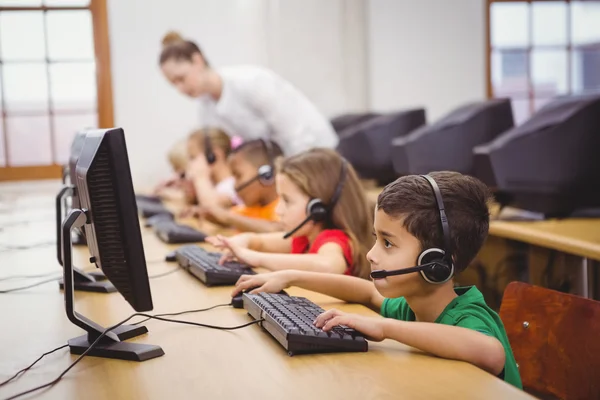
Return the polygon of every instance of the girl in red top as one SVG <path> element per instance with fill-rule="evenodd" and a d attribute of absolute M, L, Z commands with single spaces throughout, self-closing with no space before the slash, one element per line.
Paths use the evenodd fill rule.
<path fill-rule="evenodd" d="M 206 240 L 224 252 L 222 261 L 235 258 L 254 267 L 263 267 L 272 271 L 290 269 L 346 274 L 368 279 L 370 268 L 365 256 L 372 244 L 372 224 L 373 210 L 369 209 L 364 191 L 352 166 L 333 150 L 325 149 L 312 149 L 283 160 L 276 175 L 277 189 L 280 199 L 276 212 L 287 233 L 246 233 L 227 238 L 222 236 L 210 237 Z"/>

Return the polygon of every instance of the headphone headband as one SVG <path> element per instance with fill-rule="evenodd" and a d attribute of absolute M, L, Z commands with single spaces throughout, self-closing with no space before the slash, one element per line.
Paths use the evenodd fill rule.
<path fill-rule="evenodd" d="M 215 163 L 216 159 L 212 146 L 212 143 L 210 139 L 209 133 L 209 129 L 204 129 L 204 143 L 205 155 L 207 162 L 209 165 Z"/>
<path fill-rule="evenodd" d="M 274 153 L 272 144 L 270 140 L 266 140 L 260 137 L 260 141 L 263 145 L 267 158 L 269 167 L 270 166 L 274 171 Z"/>
<path fill-rule="evenodd" d="M 444 249 L 444 258 L 446 262 L 451 263 L 452 261 L 452 251 L 450 231 L 447 217 L 445 211 L 445 207 L 443 201 L 441 192 L 437 183 L 431 176 L 427 175 L 420 175 L 427 180 L 431 187 L 433 191 L 439 213 L 442 231 L 443 235 Z"/>
<path fill-rule="evenodd" d="M 339 200 L 341 196 L 346 179 L 347 175 L 347 161 L 343 158 L 341 158 L 341 168 L 337 186 L 336 187 L 333 195 L 327 206 L 328 210 L 331 212 Z"/>

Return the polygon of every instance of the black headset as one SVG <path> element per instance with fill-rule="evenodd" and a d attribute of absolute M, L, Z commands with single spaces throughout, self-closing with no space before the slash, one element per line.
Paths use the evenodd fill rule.
<path fill-rule="evenodd" d="M 340 175 L 335 189 L 329 204 L 324 203 L 320 198 L 312 198 L 308 203 L 306 209 L 306 217 L 299 225 L 289 232 L 284 235 L 284 239 L 288 238 L 310 221 L 319 222 L 323 222 L 329 218 L 342 193 L 347 175 L 347 161 L 342 158 Z"/>
<path fill-rule="evenodd" d="M 209 131 L 205 129 L 204 136 L 204 142 L 205 156 L 208 164 L 211 165 L 215 163 L 216 161 L 216 156 L 213 150 L 212 144 L 209 135 Z"/>
<path fill-rule="evenodd" d="M 271 141 L 267 140 L 260 138 L 262 139 L 258 139 L 264 148 L 266 156 L 267 156 L 268 164 L 260 165 L 257 170 L 257 174 L 252 178 L 245 182 L 235 187 L 236 192 L 243 190 L 255 181 L 259 181 L 261 185 L 265 186 L 269 186 L 273 184 L 275 176 L 274 158 L 274 153 Z"/>
<path fill-rule="evenodd" d="M 428 181 L 433 191 L 439 213 L 443 237 L 444 249 L 434 248 L 427 249 L 421 252 L 417 260 L 417 266 L 396 270 L 376 270 L 371 272 L 370 276 L 374 279 L 383 279 L 389 276 L 401 275 L 416 272 L 420 272 L 424 280 L 433 284 L 441 284 L 450 280 L 454 274 L 454 265 L 452 259 L 452 252 L 450 230 L 440 189 L 434 179 L 428 175 L 420 175 Z"/>

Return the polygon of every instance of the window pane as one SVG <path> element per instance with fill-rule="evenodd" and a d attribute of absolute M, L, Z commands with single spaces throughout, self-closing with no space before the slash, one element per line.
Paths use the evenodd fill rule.
<path fill-rule="evenodd" d="M 48 6 L 55 6 L 59 7 L 64 6 L 88 6 L 90 2 L 90 0 L 44 0 L 44 4 Z"/>
<path fill-rule="evenodd" d="M 572 39 L 573 44 L 578 45 L 582 44 L 599 43 L 600 41 L 600 1 L 585 1 L 587 2 L 572 1 L 571 19 Z"/>
<path fill-rule="evenodd" d="M 567 41 L 567 4 L 563 2 L 532 2 L 533 33 L 533 45 L 566 45 Z"/>
<path fill-rule="evenodd" d="M 45 116 L 7 117 L 7 132 L 9 143 L 9 154 L 11 166 L 40 165 L 48 165 L 52 164 L 49 116 Z"/>
<path fill-rule="evenodd" d="M 96 86 L 95 63 L 58 63 L 50 65 L 51 95 L 52 97 L 54 110 L 95 110 L 97 100 L 96 91 Z"/>
<path fill-rule="evenodd" d="M 39 11 L 11 11 L 11 12 L 0 12 L 0 50 L 3 61 L 18 60 L 45 60 L 45 54 L 43 12 Z"/>
<path fill-rule="evenodd" d="M 16 64 L 4 64 L 2 69 L 3 75 L 5 102 L 6 112 L 28 111 L 48 111 L 48 88 L 46 64 L 40 63 L 32 63 Z"/>
<path fill-rule="evenodd" d="M 42 0 L 0 0 L 0 6 L 13 7 L 23 7 L 38 6 L 42 5 Z"/>
<path fill-rule="evenodd" d="M 523 1 L 519 3 L 493 3 L 490 10 L 491 20 L 491 43 L 493 47 L 525 47 L 529 45 L 529 5 Z"/>
<path fill-rule="evenodd" d="M 532 52 L 532 80 L 536 97 L 552 97 L 558 94 L 563 94 L 568 92 L 568 59 L 566 50 L 534 50 Z"/>
<path fill-rule="evenodd" d="M 524 94 L 528 93 L 528 53 L 524 51 L 512 50 L 510 51 L 504 50 L 502 51 L 494 51 L 492 55 L 492 78 L 494 93 L 495 97 L 500 97 L 511 96 L 515 94 Z"/>
<path fill-rule="evenodd" d="M 56 151 L 56 162 L 63 165 L 67 163 L 69 158 L 71 143 L 76 132 L 86 128 L 97 128 L 97 114 L 95 113 L 76 115 L 55 115 L 53 119 L 54 133 L 54 144 Z"/>
<path fill-rule="evenodd" d="M 600 50 L 575 50 L 572 55 L 572 84 L 573 92 L 580 92 L 590 90 L 600 90 Z"/>
<path fill-rule="evenodd" d="M 89 11 L 51 11 L 47 13 L 48 47 L 49 58 L 53 60 L 90 60 L 94 59 L 93 43 L 93 35 L 91 15 Z"/>
<path fill-rule="evenodd" d="M 528 119 L 530 115 L 530 104 L 529 99 L 521 99 L 523 98 L 517 99 L 513 98 L 512 101 L 513 114 L 514 120 L 516 125 L 520 125 Z"/>

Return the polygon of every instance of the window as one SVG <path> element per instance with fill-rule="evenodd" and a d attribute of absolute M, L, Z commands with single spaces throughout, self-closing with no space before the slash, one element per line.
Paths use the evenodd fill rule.
<path fill-rule="evenodd" d="M 516 123 L 520 123 L 556 96 L 600 89 L 600 16 L 600 1 L 573 0 L 569 1 L 522 1 L 488 0 L 489 12 L 489 64 L 488 93 L 490 97 L 508 97 L 512 99 L 513 107 Z"/>
<path fill-rule="evenodd" d="M 76 131 L 89 127 L 109 127 L 113 125 L 111 80 L 105 0 L 0 0 L 0 180 L 19 179 L 36 179 L 60 176 L 61 166 L 67 162 L 72 139 Z"/>

